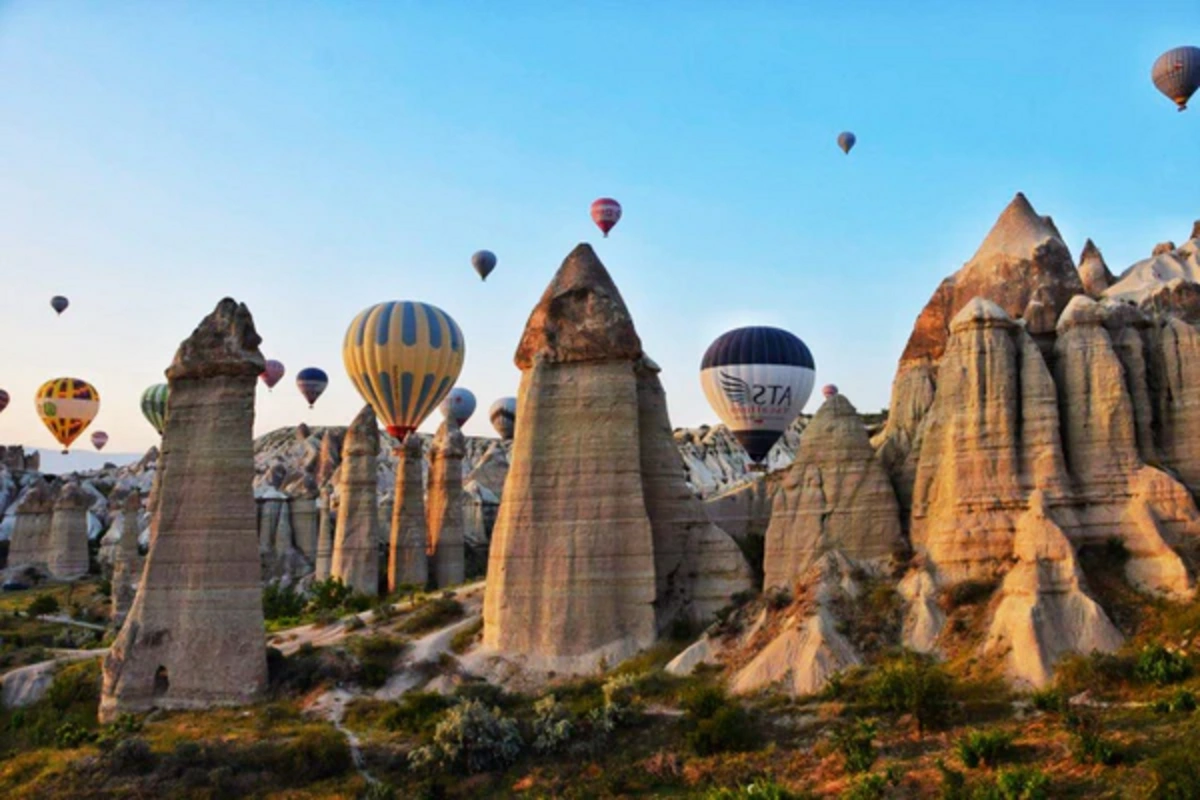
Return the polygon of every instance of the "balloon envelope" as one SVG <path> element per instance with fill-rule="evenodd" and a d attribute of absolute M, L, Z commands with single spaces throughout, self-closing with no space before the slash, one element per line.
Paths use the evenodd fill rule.
<path fill-rule="evenodd" d="M 109 440 L 107 433 L 103 431 L 96 431 L 91 436 L 91 441 L 96 450 L 102 450 Z"/>
<path fill-rule="evenodd" d="M 599 198 L 591 204 L 590 213 L 594 222 L 601 230 L 605 237 L 620 219 L 622 215 L 621 205 L 613 198 Z"/>
<path fill-rule="evenodd" d="M 476 408 L 476 398 L 470 390 L 459 387 L 453 388 L 439 406 L 444 417 L 453 418 L 458 426 L 462 427 L 473 414 Z"/>
<path fill-rule="evenodd" d="M 497 263 L 497 259 L 494 253 L 488 250 L 481 250 L 474 253 L 470 259 L 475 270 L 480 276 L 482 280 L 486 280 L 488 276 L 494 269 Z"/>
<path fill-rule="evenodd" d="M 489 410 L 489 418 L 494 428 L 503 440 L 511 440 L 515 432 L 515 417 L 517 401 L 516 397 L 504 397 L 494 401 Z"/>
<path fill-rule="evenodd" d="M 838 146 L 844 151 L 847 155 L 856 143 L 856 135 L 852 132 L 847 131 L 840 133 L 837 139 Z"/>
<path fill-rule="evenodd" d="M 730 331 L 717 338 L 706 351 L 701 364 L 701 383 L 708 402 L 755 462 L 761 462 L 779 438 L 800 412 L 811 394 L 815 378 L 815 365 L 810 351 L 800 339 L 787 331 L 770 327 L 746 327 Z"/>
<path fill-rule="evenodd" d="M 822 389 L 822 394 L 825 399 L 831 398 L 839 393 L 838 387 L 833 384 L 827 384 Z"/>
<path fill-rule="evenodd" d="M 63 296 L 55 296 L 51 299 L 50 304 L 59 316 L 69 305 L 69 300 Z"/>
<path fill-rule="evenodd" d="M 9 405 L 10 399 L 10 395 L 5 390 L 0 390 L 0 412 L 3 412 L 5 408 Z"/>
<path fill-rule="evenodd" d="M 266 361 L 264 370 L 260 375 L 260 377 L 270 390 L 283 378 L 286 371 L 284 366 L 281 362 L 272 359 Z"/>
<path fill-rule="evenodd" d="M 319 368 L 311 367 L 302 370 L 297 374 L 296 383 L 299 390 L 309 404 L 310 409 L 325 390 L 329 382 L 327 373 Z"/>
<path fill-rule="evenodd" d="M 141 399 L 141 409 L 144 416 L 161 436 L 164 432 L 169 388 L 168 384 L 162 383 L 148 387 L 143 393 Z"/>
<path fill-rule="evenodd" d="M 415 430 L 448 393 L 460 374 L 465 356 L 465 341 L 460 328 L 450 316 L 435 306 L 413 301 L 389 301 L 372 306 L 359 313 L 349 325 L 343 343 L 343 358 L 348 375 L 366 402 L 370 404 L 391 435 L 400 438 Z"/>
<path fill-rule="evenodd" d="M 1171 49 L 1159 57 L 1152 67 L 1152 80 L 1160 92 L 1176 103 L 1179 111 L 1186 110 L 1188 101 L 1200 86 L 1200 48 L 1188 46 Z"/>
<path fill-rule="evenodd" d="M 35 400 L 38 413 L 43 422 L 64 448 L 63 453 L 81 435 L 98 413 L 101 400 L 96 389 L 87 382 L 77 378 L 63 377 L 47 381 L 37 391 Z"/>

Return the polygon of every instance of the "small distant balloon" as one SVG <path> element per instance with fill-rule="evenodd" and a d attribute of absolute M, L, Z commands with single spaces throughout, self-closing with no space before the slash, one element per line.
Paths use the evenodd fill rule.
<path fill-rule="evenodd" d="M 515 417 L 517 402 L 516 397 L 504 397 L 494 401 L 489 410 L 489 418 L 494 428 L 503 440 L 511 440 L 515 432 Z"/>
<path fill-rule="evenodd" d="M 476 399 L 473 393 L 465 388 L 457 387 L 452 389 L 440 406 L 440 410 L 445 418 L 453 418 L 458 426 L 462 427 L 473 414 L 476 408 Z"/>
<path fill-rule="evenodd" d="M 81 435 L 98 413 L 100 404 L 99 392 L 88 382 L 75 378 L 63 377 L 49 380 L 39 388 L 35 397 L 37 411 L 42 421 L 64 448 L 62 452 L 66 454 L 71 444 Z"/>
<path fill-rule="evenodd" d="M 281 362 L 272 359 L 265 362 L 265 369 L 259 376 L 270 391 L 276 385 L 281 380 L 286 371 L 284 366 Z"/>
<path fill-rule="evenodd" d="M 308 403 L 310 409 L 327 387 L 329 380 L 326 372 L 316 367 L 303 368 L 297 375 L 296 383 L 299 390 Z"/>
<path fill-rule="evenodd" d="M 165 383 L 159 383 L 151 386 L 144 390 L 141 399 L 141 409 L 144 416 L 161 437 L 164 432 L 169 390 L 169 385 Z"/>
<path fill-rule="evenodd" d="M 622 217 L 622 206 L 613 198 L 599 198 L 592 203 L 590 209 L 591 217 L 606 238 L 611 230 Z"/>
<path fill-rule="evenodd" d="M 837 386 L 833 384 L 826 384 L 822 389 L 822 394 L 825 399 L 831 398 L 837 395 L 839 391 Z"/>
<path fill-rule="evenodd" d="M 848 131 L 843 131 L 837 138 L 838 145 L 846 155 L 855 145 L 857 140 L 855 133 Z"/>
<path fill-rule="evenodd" d="M 96 431 L 90 437 L 93 445 L 97 451 L 102 450 L 109 440 L 107 433 L 103 431 Z"/>
<path fill-rule="evenodd" d="M 9 404 L 10 400 L 10 396 L 6 390 L 0 390 L 0 411 L 2 413 Z"/>
<path fill-rule="evenodd" d="M 486 281 L 487 277 L 496 268 L 497 260 L 495 254 L 488 250 L 479 250 L 472 255 L 471 260 L 474 269 L 478 273 L 482 280 Z"/>
<path fill-rule="evenodd" d="M 53 296 L 50 302 L 51 306 L 59 316 L 66 310 L 69 305 L 69 300 L 63 296 Z"/>
<path fill-rule="evenodd" d="M 1200 48 L 1192 46 L 1183 46 L 1167 51 L 1156 60 L 1152 68 L 1152 81 L 1160 92 L 1177 104 L 1179 112 L 1186 110 L 1188 101 L 1200 87 Z"/>

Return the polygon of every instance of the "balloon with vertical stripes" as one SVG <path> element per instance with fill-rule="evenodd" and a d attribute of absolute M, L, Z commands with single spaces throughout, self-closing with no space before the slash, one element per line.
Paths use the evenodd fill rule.
<path fill-rule="evenodd" d="M 165 427 L 167 399 L 169 392 L 169 385 L 165 383 L 159 383 L 146 388 L 142 394 L 140 404 L 143 415 L 161 437 Z"/>
<path fill-rule="evenodd" d="M 349 325 L 343 343 L 343 357 L 348 376 L 392 436 L 402 438 L 417 428 L 448 394 L 460 374 L 465 357 L 465 342 L 461 329 L 447 313 L 433 305 L 412 301 L 391 301 L 374 305 L 359 313 Z"/>
<path fill-rule="evenodd" d="M 1174 102 L 1180 111 L 1186 110 L 1188 101 L 1200 87 L 1200 48 L 1192 46 L 1183 46 L 1167 51 L 1156 60 L 1152 68 L 1152 80 L 1158 90 Z"/>

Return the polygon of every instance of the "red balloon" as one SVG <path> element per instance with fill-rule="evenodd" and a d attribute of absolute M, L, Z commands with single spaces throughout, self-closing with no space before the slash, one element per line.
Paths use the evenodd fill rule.
<path fill-rule="evenodd" d="M 622 209 L 620 205 L 615 199 L 607 198 L 599 198 L 592 203 L 590 211 L 593 221 L 601 230 L 605 237 L 620 219 L 622 214 Z"/>
<path fill-rule="evenodd" d="M 280 362 L 274 359 L 265 361 L 265 368 L 260 377 L 270 390 L 281 380 L 285 373 L 285 366 Z"/>
<path fill-rule="evenodd" d="M 822 389 L 822 393 L 824 398 L 828 399 L 838 394 L 839 392 L 838 387 L 833 384 L 827 384 Z"/>
<path fill-rule="evenodd" d="M 109 440 L 108 434 L 102 431 L 96 431 L 91 436 L 91 441 L 96 450 L 102 450 Z"/>

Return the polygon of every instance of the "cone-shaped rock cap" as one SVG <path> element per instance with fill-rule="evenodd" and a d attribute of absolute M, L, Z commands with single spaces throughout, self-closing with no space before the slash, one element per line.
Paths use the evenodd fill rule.
<path fill-rule="evenodd" d="M 186 378 L 202 378 L 220 376 L 258 376 L 265 368 L 264 358 L 258 348 L 262 340 L 257 333 L 250 313 L 246 306 L 225 297 L 181 345 L 166 374 L 169 379 Z"/>
<path fill-rule="evenodd" d="M 641 356 L 642 346 L 625 303 L 607 271 L 590 246 L 585 243 L 577 246 L 564 261 L 529 318 L 514 358 L 516 365 L 523 370 L 531 367 L 536 358 L 559 363 L 634 360 Z"/>
<path fill-rule="evenodd" d="M 404 437 L 401 447 L 406 457 L 415 458 L 423 455 L 423 449 L 420 437 L 415 432 L 411 432 Z"/>
<path fill-rule="evenodd" d="M 1190 237 L 1191 240 L 1200 240 L 1200 219 L 1194 222 L 1192 231 Z"/>
<path fill-rule="evenodd" d="M 1156 257 L 1160 255 L 1172 253 L 1177 249 L 1175 243 L 1172 241 L 1168 241 L 1157 244 L 1152 251 L 1152 257 Z"/>
<path fill-rule="evenodd" d="M 950 327 L 952 332 L 957 332 L 965 328 L 974 327 L 1011 327 L 1015 324 L 1011 317 L 996 303 L 981 297 L 974 297 L 952 319 Z"/>
<path fill-rule="evenodd" d="M 1053 240 L 1063 244 L 1056 227 L 1050 217 L 1039 217 L 1023 193 L 1018 193 L 1004 210 L 972 259 L 976 261 L 997 257 L 1030 258 L 1039 245 L 1048 240 Z"/>
<path fill-rule="evenodd" d="M 1098 326 L 1104 323 L 1105 313 L 1103 308 L 1099 303 L 1084 295 L 1078 295 L 1073 297 L 1060 316 L 1057 325 L 1057 332 L 1060 336 L 1073 327 L 1086 326 Z"/>
<path fill-rule="evenodd" d="M 53 507 L 56 491 L 47 481 L 38 481 L 22 494 L 15 508 L 17 513 L 44 513 L 50 511 Z"/>
<path fill-rule="evenodd" d="M 1100 250 L 1089 237 L 1085 243 L 1084 247 L 1081 253 L 1079 262 L 1081 272 L 1085 266 L 1093 263 L 1097 263 L 1107 271 L 1107 266 Z"/>
<path fill-rule="evenodd" d="M 87 509 L 93 504 L 94 498 L 86 492 L 76 483 L 71 482 L 65 485 L 54 502 L 54 509 L 75 510 Z"/>
<path fill-rule="evenodd" d="M 446 419 L 439 427 L 435 435 L 432 445 L 443 457 L 456 458 L 463 458 L 466 453 L 466 440 L 458 425 L 451 419 Z"/>
<path fill-rule="evenodd" d="M 357 456 L 361 455 L 376 456 L 380 453 L 380 435 L 374 411 L 370 405 L 366 405 L 353 420 L 346 433 L 343 446 L 343 456 Z"/>

